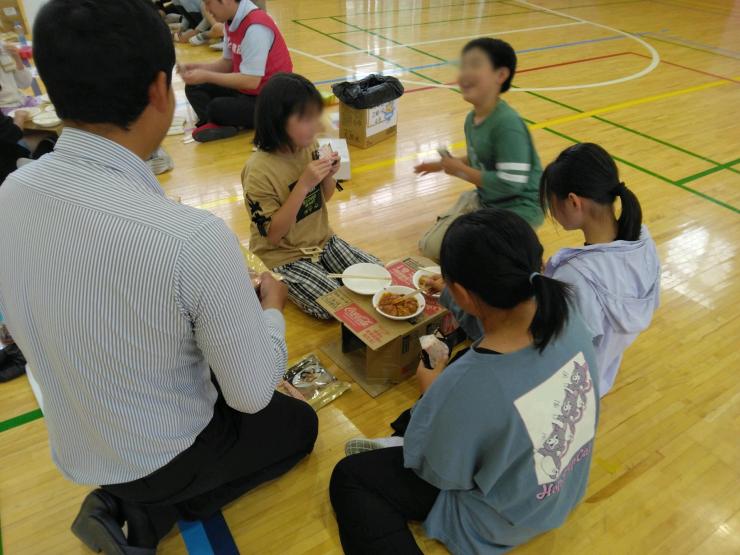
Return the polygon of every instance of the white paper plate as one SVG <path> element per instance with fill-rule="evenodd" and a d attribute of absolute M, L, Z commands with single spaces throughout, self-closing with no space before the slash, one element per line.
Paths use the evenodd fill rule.
<path fill-rule="evenodd" d="M 33 123 L 39 126 L 48 128 L 55 127 L 62 123 L 55 111 L 51 110 L 47 110 L 38 114 L 32 118 Z"/>
<path fill-rule="evenodd" d="M 385 277 L 387 280 L 373 280 L 357 278 L 344 278 L 342 281 L 347 288 L 356 293 L 362 295 L 373 295 L 388 286 L 392 283 L 391 275 L 386 268 L 379 265 L 367 263 L 361 263 L 348 267 L 343 273 L 345 276 L 350 275 L 359 275 Z"/>
<path fill-rule="evenodd" d="M 37 106 L 31 107 L 20 107 L 15 109 L 8 113 L 8 116 L 12 118 L 15 116 L 16 112 L 23 111 L 27 112 L 30 118 L 32 118 L 42 112 L 41 108 Z"/>
<path fill-rule="evenodd" d="M 380 299 L 385 292 L 404 295 L 412 293 L 415 289 L 403 286 L 389 286 L 378 292 L 374 295 L 372 302 L 376 311 L 388 319 L 400 321 L 409 320 L 417 317 L 425 310 L 426 302 L 423 294 L 419 293 L 415 296 L 418 303 L 418 310 L 413 314 L 401 317 L 389 315 L 381 311 L 378 307 Z"/>
<path fill-rule="evenodd" d="M 421 289 L 420 278 L 423 276 L 430 276 L 437 275 L 441 274 L 441 268 L 438 266 L 432 266 L 419 270 L 414 274 L 412 280 L 414 285 L 416 289 Z M 426 293 L 429 296 L 436 298 L 440 297 L 441 293 L 434 294 Z"/>

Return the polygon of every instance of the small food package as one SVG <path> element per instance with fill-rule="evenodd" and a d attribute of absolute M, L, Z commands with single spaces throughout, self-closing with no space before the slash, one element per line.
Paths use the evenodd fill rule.
<path fill-rule="evenodd" d="M 284 382 L 279 386 L 278 390 L 293 397 L 299 398 L 297 393 L 316 410 L 325 406 L 350 389 L 350 384 L 339 380 L 325 368 L 314 354 L 310 354 L 299 362 L 288 369 L 284 375 Z"/>
<path fill-rule="evenodd" d="M 419 339 L 422 350 L 421 355 L 423 363 L 426 368 L 431 370 L 437 368 L 442 362 L 446 362 L 449 358 L 450 352 L 448 345 L 442 341 L 436 334 L 423 336 Z"/>

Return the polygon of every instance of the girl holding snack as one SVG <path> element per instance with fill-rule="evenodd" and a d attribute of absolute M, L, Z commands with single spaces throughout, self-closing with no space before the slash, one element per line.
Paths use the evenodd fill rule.
<path fill-rule="evenodd" d="M 586 488 L 599 409 L 598 376 L 590 333 L 570 301 L 568 285 L 541 274 L 543 249 L 531 225 L 513 212 L 496 209 L 484 209 L 458 218 L 447 231 L 441 249 L 442 275 L 457 304 L 482 322 L 484 335 L 468 352 L 447 366 L 429 370 L 420 364 L 417 375 L 423 396 L 414 407 L 401 446 L 379 448 L 346 457 L 335 467 L 329 488 L 344 551 L 349 555 L 383 553 L 421 553 L 406 522 L 423 521 L 427 535 L 444 543 L 453 554 L 502 553 L 551 529 L 559 527 L 582 498 Z"/>
<path fill-rule="evenodd" d="M 479 38 L 470 42 L 463 48 L 458 81 L 464 99 L 474 107 L 465 120 L 464 129 L 468 152 L 462 158 L 454 157 L 446 150 L 440 149 L 441 160 L 437 162 L 426 162 L 415 167 L 416 173 L 423 174 L 441 171 L 474 184 L 474 190 L 463 193 L 452 208 L 438 217 L 437 221 L 424 235 L 418 245 L 425 256 L 437 260 L 445 232 L 455 218 L 483 207 L 494 207 L 510 210 L 518 214 L 534 227 L 540 226 L 544 218 L 537 200 L 538 185 L 541 172 L 541 164 L 526 124 L 521 117 L 501 96 L 510 89 L 516 71 L 517 59 L 513 47 L 500 39 Z"/>
<path fill-rule="evenodd" d="M 584 236 L 584 245 L 560 250 L 548 261 L 545 274 L 573 285 L 577 304 L 593 334 L 600 374 L 600 394 L 605 395 L 612 387 L 624 353 L 640 333 L 648 327 L 659 302 L 661 267 L 655 244 L 642 220 L 641 206 L 635 194 L 620 180 L 617 165 L 605 149 L 593 143 L 582 143 L 567 148 L 546 169 L 542 177 L 540 191 L 541 205 L 567 230 L 581 230 Z M 614 204 L 619 198 L 622 212 L 616 217 Z"/>
<path fill-rule="evenodd" d="M 250 248 L 271 270 L 282 275 L 288 287 L 290 299 L 305 312 L 320 319 L 330 319 L 330 314 L 317 303 L 317 299 L 339 287 L 341 282 L 327 276 L 331 273 L 341 274 L 349 266 L 359 263 L 379 263 L 378 259 L 349 244 L 334 234 L 329 224 L 326 204 L 332 197 L 336 189 L 335 175 L 340 165 L 339 154 L 329 151 L 319 151 L 316 136 L 319 131 L 323 105 L 322 97 L 312 83 L 300 75 L 280 72 L 271 78 L 259 95 L 256 106 L 256 125 L 254 142 L 259 150 L 250 157 L 242 174 L 245 202 L 252 219 Z"/>

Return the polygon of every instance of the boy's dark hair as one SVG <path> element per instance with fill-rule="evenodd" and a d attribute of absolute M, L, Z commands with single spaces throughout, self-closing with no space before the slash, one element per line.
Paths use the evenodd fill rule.
<path fill-rule="evenodd" d="M 472 49 L 479 48 L 487 54 L 494 69 L 505 67 L 510 70 L 510 74 L 508 78 L 501 86 L 501 93 L 505 92 L 509 90 L 516 71 L 517 61 L 516 53 L 510 44 L 502 40 L 486 37 L 482 37 L 468 42 L 463 49 L 463 55 Z"/>
<path fill-rule="evenodd" d="M 321 95 L 313 84 L 303 76 L 293 73 L 276 73 L 265 85 L 258 96 L 255 113 L 255 129 L 254 144 L 262 151 L 273 152 L 283 147 L 295 148 L 286 130 L 287 122 L 291 115 L 298 114 L 302 116 L 314 107 L 320 114 L 323 110 L 323 100 Z"/>
<path fill-rule="evenodd" d="M 442 243 L 440 260 L 442 273 L 447 283 L 456 283 L 475 295 L 485 304 L 500 309 L 511 309 L 534 296 L 537 304 L 536 312 L 530 327 L 535 347 L 541 352 L 563 330 L 569 316 L 570 287 L 563 282 L 541 275 L 543 248 L 535 232 L 525 220 L 511 211 L 494 208 L 487 208 L 460 217 L 454 221 L 446 233 Z"/>
<path fill-rule="evenodd" d="M 35 22 L 33 31 L 35 63 L 60 118 L 85 123 L 109 123 L 125 129 L 141 115 L 149 102 L 148 89 L 160 71 L 165 73 L 170 84 L 176 54 L 170 32 L 150 0 L 50 0 L 40 11 Z"/>
<path fill-rule="evenodd" d="M 642 212 L 640 203 L 635 194 L 620 181 L 618 167 L 607 151 L 602 147 L 593 143 L 580 143 L 563 150 L 555 161 L 548 165 L 541 177 L 539 195 L 542 208 L 546 213 L 550 208 L 550 201 L 553 196 L 562 200 L 567 198 L 570 193 L 590 199 L 599 204 L 612 206 L 618 196 L 621 201 L 621 212 L 618 222 L 617 240 L 635 241 L 639 239 L 642 221 Z"/>

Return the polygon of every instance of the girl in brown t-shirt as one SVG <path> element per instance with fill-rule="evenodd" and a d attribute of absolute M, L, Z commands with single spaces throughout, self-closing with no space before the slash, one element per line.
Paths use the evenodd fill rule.
<path fill-rule="evenodd" d="M 310 81 L 297 74 L 282 73 L 274 75 L 259 94 L 256 107 L 256 125 L 254 142 L 259 150 L 250 157 L 242 173 L 245 202 L 252 219 L 250 248 L 270 269 L 283 275 L 291 300 L 307 313 L 320 319 L 330 319 L 330 314 L 316 302 L 318 298 L 338 288 L 341 282 L 327 276 L 331 273 L 343 273 L 346 268 L 357 263 L 380 263 L 376 258 L 350 245 L 334 234 L 329 224 L 326 204 L 332 197 L 336 189 L 335 175 L 340 165 L 338 153 L 320 157 L 316 140 L 323 108 L 321 95 Z M 322 249 L 315 263 L 301 249 Z"/>

